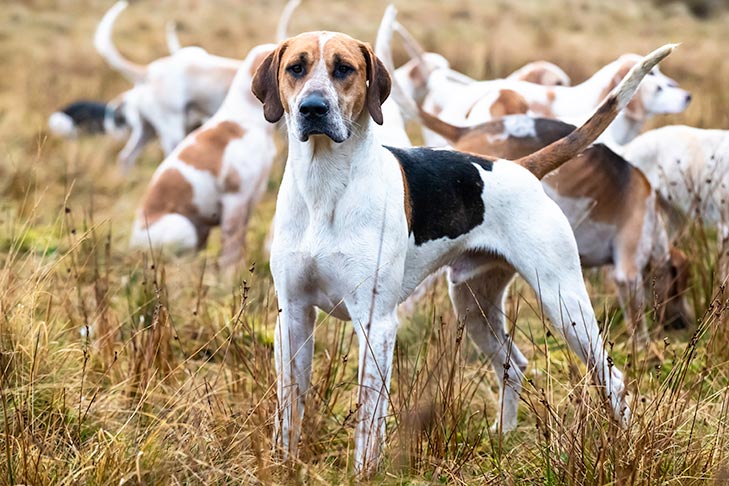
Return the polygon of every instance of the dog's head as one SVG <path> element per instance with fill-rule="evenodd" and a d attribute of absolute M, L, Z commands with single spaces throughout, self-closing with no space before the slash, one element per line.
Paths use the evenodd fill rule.
<path fill-rule="evenodd" d="M 625 114 L 630 118 L 640 121 L 644 121 L 650 116 L 660 114 L 671 114 L 680 113 L 686 110 L 691 100 L 691 94 L 687 91 L 678 87 L 678 82 L 664 75 L 656 65 L 642 81 L 639 90 L 625 109 Z M 634 65 L 643 58 L 634 54 L 626 54 L 617 60 L 619 67 L 612 81 L 611 88 L 617 85 Z"/>
<path fill-rule="evenodd" d="M 136 104 L 134 99 L 137 95 L 133 88 L 118 95 L 107 104 L 107 109 L 104 121 L 104 129 L 106 133 L 117 139 L 123 139 L 128 135 L 133 121 L 139 117 L 137 110 L 133 108 Z"/>
<path fill-rule="evenodd" d="M 286 112 L 290 130 L 302 141 L 307 141 L 311 136 L 324 135 L 339 144 L 350 137 L 354 128 L 361 125 L 370 115 L 377 124 L 383 123 L 381 106 L 390 93 L 390 78 L 385 67 L 368 44 L 356 40 L 344 34 L 328 32 L 303 33 L 279 44 L 275 50 L 263 60 L 252 80 L 252 92 L 264 105 L 264 116 L 270 122 L 277 122 Z"/>

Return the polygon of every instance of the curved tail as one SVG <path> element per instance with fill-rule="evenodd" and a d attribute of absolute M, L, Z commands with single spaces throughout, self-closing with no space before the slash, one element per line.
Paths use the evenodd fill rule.
<path fill-rule="evenodd" d="M 451 144 L 455 144 L 461 137 L 471 129 L 470 127 L 460 127 L 452 125 L 421 109 L 400 85 L 397 78 L 392 54 L 392 42 L 393 34 L 399 24 L 396 20 L 397 10 L 393 5 L 389 5 L 385 11 L 377 35 L 375 45 L 375 52 L 391 74 L 391 95 L 405 116 L 410 119 L 419 120 L 423 125 L 447 139 Z M 407 49 L 410 55 L 422 55 L 422 51 L 417 51 L 418 46 L 413 50 Z"/>
<path fill-rule="evenodd" d="M 124 58 L 114 46 L 112 38 L 113 25 L 120 13 L 128 7 L 128 1 L 119 1 L 105 14 L 98 26 L 94 38 L 94 45 L 97 51 L 107 62 L 112 68 L 118 71 L 131 82 L 136 83 L 143 81 L 146 75 L 146 67 L 135 63 Z"/>
<path fill-rule="evenodd" d="M 280 43 L 282 41 L 289 37 L 288 29 L 291 18 L 293 14 L 297 7 L 301 4 L 301 0 L 289 0 L 285 6 L 279 19 L 276 32 L 276 41 Z"/>
<path fill-rule="evenodd" d="M 550 172 L 560 167 L 563 163 L 577 155 L 595 141 L 629 102 L 637 90 L 644 76 L 657 64 L 666 57 L 676 48 L 679 44 L 666 44 L 646 56 L 630 70 L 623 80 L 610 93 L 587 121 L 567 136 L 534 153 L 514 161 L 526 168 L 540 179 Z"/>
<path fill-rule="evenodd" d="M 181 44 L 177 35 L 177 24 L 174 20 L 169 20 L 165 25 L 166 43 L 170 54 L 174 54 L 182 48 Z"/>

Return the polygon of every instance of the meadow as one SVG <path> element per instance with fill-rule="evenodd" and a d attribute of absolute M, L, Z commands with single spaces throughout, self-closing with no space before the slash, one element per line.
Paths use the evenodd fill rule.
<path fill-rule="evenodd" d="M 0 484 L 337 484 L 351 481 L 356 387 L 357 344 L 350 324 L 319 314 L 312 389 L 307 398 L 300 459 L 283 466 L 271 452 L 275 387 L 273 336 L 277 307 L 264 247 L 285 157 L 284 137 L 279 137 L 280 152 L 265 197 L 253 215 L 246 258 L 233 272 L 218 267 L 219 234 L 213 233 L 209 247 L 198 255 L 170 256 L 127 249 L 134 210 L 163 152 L 153 143 L 126 177 L 114 166 L 120 143 L 101 137 L 62 141 L 47 134 L 46 119 L 52 111 L 77 98 L 108 100 L 129 86 L 92 49 L 93 30 L 111 2 L 99 0 L 4 0 L 0 10 L 0 316 Z M 488 430 L 498 411 L 496 378 L 454 317 L 443 281 L 402 322 L 396 348 L 385 460 L 373 484 L 729 484 L 729 321 L 726 286 L 716 274 L 716 236 L 694 220 L 685 222 L 677 242 L 691 257 L 690 299 L 697 319 L 689 329 L 667 330 L 655 314 L 656 301 L 647 310 L 654 347 L 638 346 L 630 339 L 613 289 L 605 272 L 586 271 L 589 290 L 613 359 L 626 375 L 634 416 L 630 429 L 620 429 L 609 418 L 598 391 L 585 376 L 585 368 L 549 330 L 533 292 L 520 280 L 515 281 L 508 302 L 509 331 L 530 360 L 517 430 L 503 439 Z M 700 19 L 683 3 L 585 0 L 456 1 L 413 0 L 397 2 L 400 20 L 426 48 L 445 55 L 455 68 L 477 78 L 502 77 L 531 60 L 546 59 L 562 67 L 576 83 L 625 52 L 645 53 L 667 42 L 683 43 L 662 65 L 662 70 L 694 94 L 692 104 L 683 115 L 655 117 L 651 127 L 674 123 L 729 129 L 729 13 L 719 6 Z M 271 41 L 284 0 L 138 0 L 120 18 L 115 33 L 116 44 L 127 57 L 143 63 L 165 54 L 164 22 L 177 19 L 182 45 L 199 45 L 216 54 L 242 58 L 252 45 Z M 305 0 L 294 17 L 290 31 L 339 30 L 372 43 L 386 1 Z M 403 62 L 406 54 L 396 45 L 396 61 Z"/>

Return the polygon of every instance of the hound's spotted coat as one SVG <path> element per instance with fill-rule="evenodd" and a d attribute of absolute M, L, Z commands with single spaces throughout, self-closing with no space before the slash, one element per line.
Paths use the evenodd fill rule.
<path fill-rule="evenodd" d="M 190 250 L 204 247 L 211 228 L 222 225 L 222 245 L 221 262 L 226 265 L 238 261 L 244 245 L 247 223 L 255 204 L 264 191 L 275 154 L 272 126 L 265 121 L 260 104 L 250 92 L 251 80 L 256 68 L 273 49 L 274 45 L 262 45 L 253 49 L 244 61 L 233 82 L 231 89 L 218 112 L 198 130 L 189 135 L 157 169 L 144 196 L 135 221 L 131 244 L 136 247 L 170 247 L 180 250 Z"/>
<path fill-rule="evenodd" d="M 427 149 L 386 149 L 378 143 L 370 122 L 383 123 L 381 108 L 391 86 L 386 69 L 368 46 L 338 32 L 305 33 L 284 42 L 262 64 L 253 81 L 253 91 L 263 103 L 266 118 L 273 123 L 285 116 L 289 137 L 289 155 L 278 196 L 271 264 L 280 310 L 274 341 L 279 401 L 276 440 L 287 456 L 296 454 L 305 394 L 309 387 L 313 348 L 313 331 L 317 307 L 336 317 L 352 320 L 360 343 L 358 419 L 355 435 L 355 467 L 368 474 L 376 468 L 383 439 L 392 359 L 397 327 L 396 307 L 427 276 L 447 264 L 454 307 L 483 351 L 495 361 L 499 377 L 510 380 L 502 389 L 503 409 L 498 428 L 513 429 L 526 359 L 506 335 L 502 309 L 504 290 L 517 271 L 541 294 L 547 316 L 604 387 L 617 419 L 625 420 L 628 414 L 621 372 L 609 364 L 581 275 L 577 248 L 568 223 L 561 211 L 544 193 L 538 180 L 522 164 L 539 174 L 563 162 L 560 158 L 588 145 L 628 101 L 642 76 L 671 49 L 665 49 L 644 62 L 576 135 L 517 163 Z M 448 209 L 432 207 L 423 192 L 430 191 L 430 198 L 448 202 Z"/>

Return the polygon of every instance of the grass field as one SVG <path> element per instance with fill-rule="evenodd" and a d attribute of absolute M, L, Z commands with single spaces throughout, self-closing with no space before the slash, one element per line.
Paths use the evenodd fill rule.
<path fill-rule="evenodd" d="M 313 388 L 307 399 L 300 462 L 284 468 L 271 453 L 272 418 L 275 404 L 272 336 L 277 307 L 263 247 L 285 156 L 280 155 L 266 195 L 253 217 L 246 260 L 232 279 L 217 267 L 218 234 L 202 254 L 171 258 L 127 249 L 133 213 L 162 152 L 153 144 L 127 178 L 113 164 L 120 143 L 99 137 L 67 142 L 49 137 L 44 126 L 51 111 L 77 98 L 109 100 L 128 85 L 96 55 L 90 39 L 110 0 L 5 0 L 0 7 L 0 381 L 0 484 L 139 484 L 338 483 L 351 481 L 357 346 L 351 326 L 320 314 L 317 327 Z M 693 220 L 678 239 L 692 259 L 691 299 L 698 321 L 687 331 L 664 331 L 661 321 L 650 326 L 662 356 L 631 344 L 611 285 L 601 272 L 586 272 L 590 294 L 617 364 L 626 373 L 634 415 L 632 426 L 623 431 L 610 422 L 597 390 L 584 378 L 584 367 L 547 330 L 533 292 L 520 280 L 514 284 L 508 305 L 510 331 L 530 362 L 517 431 L 502 439 L 487 430 L 497 412 L 496 379 L 453 316 L 444 283 L 440 283 L 401 326 L 397 343 L 385 461 L 373 483 L 558 484 L 729 484 L 727 412 L 729 405 L 729 320 L 725 290 L 714 275 L 716 248 L 713 235 Z M 680 4 L 562 0 L 508 2 L 413 0 L 399 3 L 400 19 L 428 49 L 443 53 L 456 68 L 478 78 L 503 76 L 530 60 L 545 59 L 562 66 L 576 83 L 624 52 L 645 53 L 666 42 L 684 43 L 661 67 L 695 96 L 686 114 L 654 119 L 653 126 L 674 123 L 729 129 L 729 14 L 720 9 L 701 21 Z M 144 62 L 164 54 L 164 21 L 178 19 L 182 43 L 200 45 L 217 54 L 242 58 L 252 45 L 271 40 L 283 1 L 181 0 L 137 0 L 121 17 L 116 30 L 116 44 L 130 58 Z M 306 0 L 293 19 L 292 31 L 339 29 L 371 43 L 386 3 Z"/>

